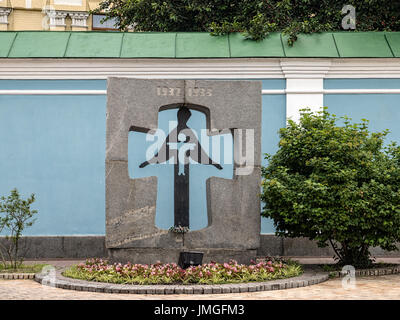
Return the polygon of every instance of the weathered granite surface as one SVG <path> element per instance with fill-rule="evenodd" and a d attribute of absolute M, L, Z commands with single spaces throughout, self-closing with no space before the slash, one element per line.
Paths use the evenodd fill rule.
<path fill-rule="evenodd" d="M 109 259 L 112 261 L 117 261 L 122 263 L 133 262 L 144 264 L 151 264 L 158 261 L 164 263 L 178 262 L 179 258 L 179 254 L 182 250 L 182 248 L 169 249 L 161 248 L 128 248 L 118 249 L 114 248 L 109 250 Z M 219 249 L 195 248 L 195 250 L 203 252 L 203 263 L 209 263 L 212 261 L 223 263 L 233 259 L 242 264 L 249 264 L 251 260 L 255 258 L 257 254 L 257 250 L 253 249 L 246 249 L 242 250 L 232 249 Z"/>
<path fill-rule="evenodd" d="M 21 239 L 24 248 L 23 251 L 27 248 L 25 259 L 82 259 L 100 257 L 107 257 L 107 250 L 105 247 L 105 236 L 26 236 Z M 257 251 L 257 256 L 285 256 L 308 257 L 333 257 L 334 253 L 331 248 L 318 248 L 315 242 L 307 239 L 299 238 L 290 239 L 290 238 L 283 239 L 272 234 L 260 234 L 260 246 Z M 400 251 L 395 251 L 389 252 L 375 247 L 370 249 L 373 257 L 400 257 Z M 225 249 L 226 254 L 239 261 L 239 258 L 246 258 L 244 252 L 248 253 L 254 258 L 255 255 L 249 250 L 231 250 Z M 222 260 L 226 260 L 222 254 L 223 251 L 219 250 L 217 254 Z M 211 249 L 208 255 L 205 251 L 204 262 L 211 256 Z M 136 251 L 139 256 L 142 252 L 138 249 L 130 249 Z M 4 237 L 0 237 L 0 244 L 4 242 Z M 150 250 L 160 256 L 154 248 Z M 400 244 L 396 245 L 400 248 Z"/>
<path fill-rule="evenodd" d="M 142 255 L 132 254 L 132 258 L 147 260 L 152 255 L 151 250 L 156 248 L 172 250 L 171 259 L 182 249 L 182 241 L 180 237 L 155 227 L 155 220 L 157 192 L 157 177 L 133 179 L 128 178 L 128 135 L 130 130 L 146 132 L 157 129 L 159 111 L 184 106 L 204 112 L 207 116 L 207 128 L 214 134 L 222 130 L 251 129 L 253 134 L 249 135 L 244 134 L 241 140 L 235 138 L 234 147 L 235 166 L 233 179 L 225 179 L 213 177 L 207 180 L 208 227 L 185 234 L 185 249 L 211 249 L 248 250 L 255 251 L 260 245 L 260 202 L 259 197 L 261 149 L 261 82 L 250 81 L 166 80 L 151 80 L 120 78 L 108 78 L 106 165 L 106 245 L 111 257 L 116 256 L 123 257 L 124 248 L 128 259 L 135 249 L 144 248 Z M 240 141 L 247 153 L 254 159 L 242 164 L 240 160 Z M 145 258 L 146 249 L 150 254 Z"/>

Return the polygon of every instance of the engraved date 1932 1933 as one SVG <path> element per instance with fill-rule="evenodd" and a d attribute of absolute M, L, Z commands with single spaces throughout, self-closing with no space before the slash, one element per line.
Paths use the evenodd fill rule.
<path fill-rule="evenodd" d="M 187 88 L 186 89 L 186 94 L 189 96 L 198 97 L 196 96 L 205 97 L 209 97 L 213 95 L 213 92 L 211 88 L 195 87 L 191 88 L 191 87 Z M 157 95 L 160 96 L 181 96 L 183 91 L 181 88 L 167 87 L 157 87 Z"/>

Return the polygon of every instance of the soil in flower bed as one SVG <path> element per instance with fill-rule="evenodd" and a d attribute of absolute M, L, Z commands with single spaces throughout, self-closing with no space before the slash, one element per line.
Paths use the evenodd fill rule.
<path fill-rule="evenodd" d="M 257 263 L 253 262 L 249 265 L 238 264 L 234 259 L 226 263 L 219 263 L 213 262 L 197 266 L 193 266 L 186 269 L 182 269 L 175 263 L 164 264 L 158 263 L 150 265 L 136 264 L 129 263 L 125 264 L 115 263 L 110 265 L 106 260 L 98 259 L 89 259 L 84 263 L 71 267 L 63 272 L 64 276 L 72 278 L 91 281 L 121 284 L 138 284 L 142 285 L 161 284 L 215 284 L 256 282 L 294 277 L 300 275 L 303 271 L 300 265 L 296 262 L 279 260 L 270 260 Z"/>

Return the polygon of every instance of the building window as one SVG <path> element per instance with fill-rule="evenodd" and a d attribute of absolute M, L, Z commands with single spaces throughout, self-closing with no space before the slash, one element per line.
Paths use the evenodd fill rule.
<path fill-rule="evenodd" d="M 54 0 L 54 5 L 60 5 L 77 6 L 82 6 L 82 0 Z"/>
<path fill-rule="evenodd" d="M 117 19 L 113 18 L 103 22 L 104 23 L 100 22 L 107 16 L 103 15 L 93 15 L 92 18 L 92 29 L 95 30 L 118 30 L 118 27 L 114 26 L 117 24 Z"/>

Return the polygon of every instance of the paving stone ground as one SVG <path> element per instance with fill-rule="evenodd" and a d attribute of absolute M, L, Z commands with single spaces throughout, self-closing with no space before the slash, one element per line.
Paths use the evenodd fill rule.
<path fill-rule="evenodd" d="M 251 300 L 276 300 L 287 299 L 314 300 L 337 299 L 341 300 L 354 299 L 359 300 L 368 299 L 378 300 L 383 299 L 400 300 L 400 274 L 392 275 L 372 277 L 356 277 L 355 288 L 344 288 L 342 285 L 342 279 L 332 279 L 320 284 L 307 287 L 282 290 L 258 292 L 235 294 L 170 295 L 164 296 L 157 295 L 113 294 L 75 291 L 61 289 L 44 286 L 32 280 L 0 280 L 0 300 L 111 300 L 157 300 L 161 299 L 174 300 L 188 299 L 201 300 L 205 299 L 210 300 L 214 299 L 221 300 L 225 299 L 240 300 L 250 299 Z M 48 261 L 54 265 L 60 267 L 77 263 L 77 261 L 61 261 Z M 298 259 L 302 263 L 312 263 L 327 262 L 316 258 L 311 259 Z M 400 258 L 392 258 L 390 259 L 380 259 L 377 261 L 400 263 Z"/>

